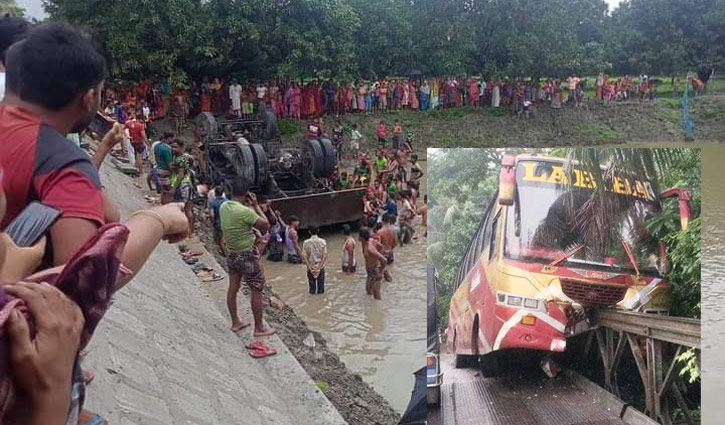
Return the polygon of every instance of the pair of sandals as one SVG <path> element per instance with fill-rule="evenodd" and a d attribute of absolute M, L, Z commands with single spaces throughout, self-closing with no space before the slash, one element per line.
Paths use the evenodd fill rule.
<path fill-rule="evenodd" d="M 266 344 L 266 342 L 258 340 L 252 342 L 245 345 L 245 348 L 250 349 L 249 353 L 251 357 L 256 358 L 262 358 L 272 356 L 277 354 L 277 350 L 273 348 Z"/>

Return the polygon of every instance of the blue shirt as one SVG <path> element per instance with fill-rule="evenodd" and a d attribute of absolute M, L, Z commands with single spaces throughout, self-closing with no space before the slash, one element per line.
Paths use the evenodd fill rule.
<path fill-rule="evenodd" d="M 397 205 L 395 201 L 391 199 L 389 199 L 386 203 L 384 207 L 385 214 L 386 213 L 391 214 L 397 217 L 398 213 Z"/>
<path fill-rule="evenodd" d="M 217 197 L 210 201 L 210 208 L 212 209 L 214 217 L 213 225 L 215 229 L 219 230 L 221 229 L 220 224 L 220 208 L 223 203 L 227 200 L 223 197 Z"/>

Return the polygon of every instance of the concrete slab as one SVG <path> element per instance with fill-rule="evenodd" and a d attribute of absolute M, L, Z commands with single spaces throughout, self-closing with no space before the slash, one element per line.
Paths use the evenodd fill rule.
<path fill-rule="evenodd" d="M 115 297 L 113 305 L 99 327 L 90 345 L 83 365 L 95 373 L 96 379 L 88 386 L 87 408 L 101 414 L 112 423 L 147 424 L 345 424 L 344 420 L 278 338 L 273 336 L 267 342 L 278 350 L 278 355 L 258 361 L 250 357 L 243 345 L 252 339 L 249 329 L 237 335 L 229 331 L 225 305 L 219 301 L 220 286 L 204 288 L 192 271 L 179 257 L 176 247 L 162 242 L 157 248 L 139 275 Z M 108 162 L 102 169 L 102 182 L 125 218 L 133 211 L 148 206 L 129 178 Z M 249 318 L 248 300 L 240 293 L 240 312 Z M 203 261 L 221 274 L 224 270 L 206 255 Z M 226 279 L 216 283 L 226 286 Z"/>

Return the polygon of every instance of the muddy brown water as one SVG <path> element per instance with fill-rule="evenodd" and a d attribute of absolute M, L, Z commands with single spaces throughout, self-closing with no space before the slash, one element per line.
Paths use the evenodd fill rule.
<path fill-rule="evenodd" d="M 703 218 L 702 241 L 702 363 L 702 424 L 709 425 L 721 424 L 725 409 L 722 398 L 725 391 L 725 327 L 725 284 L 723 278 L 725 274 L 725 166 L 725 145 L 704 145 L 702 155 L 702 214 Z"/>
<path fill-rule="evenodd" d="M 320 236 L 327 240 L 329 257 L 326 268 L 325 293 L 321 295 L 309 295 L 305 267 L 300 265 L 264 263 L 269 286 L 281 298 L 304 320 L 311 329 L 320 332 L 325 338 L 329 348 L 339 356 L 353 372 L 358 373 L 400 413 L 404 410 L 409 400 L 413 382 L 413 372 L 423 366 L 425 349 L 425 240 L 419 227 L 417 232 L 421 237 L 396 251 L 396 261 L 389 267 L 393 282 L 384 282 L 382 300 L 375 300 L 366 294 L 364 263 L 359 243 L 356 249 L 358 264 L 357 274 L 347 276 L 341 272 L 341 255 L 344 238 L 342 234 L 325 233 Z"/>
<path fill-rule="evenodd" d="M 320 333 L 325 339 L 329 348 L 340 357 L 350 370 L 358 374 L 389 402 L 394 409 L 400 413 L 404 411 L 410 398 L 414 380 L 412 373 L 424 365 L 426 296 L 425 287 L 425 251 L 427 242 L 418 217 L 415 224 L 416 238 L 411 244 L 396 248 L 396 260 L 389 268 L 393 282 L 383 282 L 382 300 L 375 300 L 366 294 L 364 262 L 359 241 L 356 247 L 357 271 L 353 276 L 341 272 L 341 255 L 344 237 L 339 229 L 331 228 L 319 235 L 327 241 L 328 251 L 324 295 L 309 295 L 305 266 L 282 263 L 264 263 L 268 286 L 304 320 L 311 329 Z M 421 193 L 426 193 L 423 184 Z"/>

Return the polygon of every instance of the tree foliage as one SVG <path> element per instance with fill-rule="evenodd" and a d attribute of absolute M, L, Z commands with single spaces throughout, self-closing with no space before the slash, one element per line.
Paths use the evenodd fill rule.
<path fill-rule="evenodd" d="M 602 71 L 621 73 L 668 73 L 717 67 L 725 57 L 725 0 L 628 0 L 610 14 L 603 0 L 153 0 L 43 0 L 50 17 L 92 27 L 104 37 L 116 59 L 115 76 L 134 80 L 143 75 L 201 76 L 206 75 L 235 76 L 241 78 L 286 78 L 315 77 L 364 78 L 404 74 L 415 70 L 431 76 L 453 74 L 527 76 L 565 76 L 571 73 L 592 74 Z M 1 7 L 14 1 L 2 0 Z"/>
<path fill-rule="evenodd" d="M 16 0 L 0 0 L 0 16 L 8 15 L 15 16 L 24 16 L 25 9 L 18 5 Z"/>

